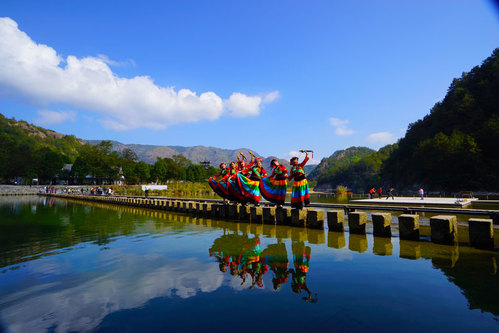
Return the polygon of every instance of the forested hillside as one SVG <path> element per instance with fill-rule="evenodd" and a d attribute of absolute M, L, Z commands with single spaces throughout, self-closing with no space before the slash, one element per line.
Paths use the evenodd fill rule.
<path fill-rule="evenodd" d="M 64 163 L 71 163 L 76 157 L 78 149 L 84 144 L 83 141 L 73 136 L 58 133 L 29 124 L 23 121 L 17 121 L 13 119 L 9 119 L 0 114 L 0 179 L 11 178 L 17 176 L 32 178 L 37 177 L 47 177 L 60 170 Z"/>
<path fill-rule="evenodd" d="M 377 186 L 382 186 L 382 181 L 380 171 L 383 163 L 397 146 L 396 144 L 386 146 L 377 151 L 361 147 L 352 147 L 344 151 L 337 152 L 328 159 L 322 161 L 328 163 L 328 172 L 318 174 L 316 191 L 330 191 L 335 189 L 339 185 L 346 186 L 350 189 L 356 192 L 367 192 L 370 187 Z M 319 170 L 320 164 L 315 171 Z"/>
<path fill-rule="evenodd" d="M 468 73 L 463 73 L 461 78 L 453 80 L 444 99 L 433 107 L 430 113 L 422 119 L 410 124 L 405 137 L 400 140 L 398 149 L 394 150 L 382 168 L 382 179 L 400 187 L 408 187 L 415 184 L 423 185 L 436 190 L 499 190 L 499 48 L 480 65 L 474 68 Z"/>
<path fill-rule="evenodd" d="M 361 159 L 374 153 L 376 151 L 366 147 L 351 147 L 344 150 L 340 150 L 335 152 L 328 158 L 323 158 L 319 164 L 310 174 L 308 178 L 312 180 L 318 180 L 316 181 L 322 180 L 322 183 L 326 182 L 329 178 L 336 174 L 340 169 L 347 167 L 361 160 Z"/>

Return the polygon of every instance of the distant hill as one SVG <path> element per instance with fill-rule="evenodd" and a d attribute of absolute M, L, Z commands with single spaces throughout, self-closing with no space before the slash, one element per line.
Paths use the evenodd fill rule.
<path fill-rule="evenodd" d="M 344 150 L 339 150 L 335 152 L 328 158 L 323 158 L 319 164 L 314 169 L 310 174 L 308 178 L 312 180 L 318 180 L 320 177 L 325 179 L 331 176 L 340 169 L 347 167 L 359 161 L 363 158 L 372 154 L 376 151 L 366 147 L 351 147 Z"/>
<path fill-rule="evenodd" d="M 157 157 L 163 158 L 167 157 L 170 158 L 175 155 L 181 155 L 195 163 L 206 161 L 210 161 L 211 165 L 217 167 L 222 162 L 226 162 L 235 161 L 240 151 L 250 160 L 249 148 L 229 149 L 225 149 L 213 147 L 199 146 L 193 146 L 189 147 L 181 146 L 166 146 L 152 145 L 130 144 L 126 144 L 116 141 L 111 141 L 114 150 L 118 151 L 122 151 L 127 148 L 131 149 L 136 153 L 139 160 L 152 164 L 156 161 Z M 261 157 L 264 168 L 269 169 L 270 161 L 276 156 L 263 157 L 252 149 L 252 151 L 257 157 Z M 87 143 L 94 145 L 98 144 L 103 140 L 86 140 Z M 289 161 L 284 159 L 279 159 L 279 162 L 289 167 Z M 306 166 L 311 170 L 316 166 Z"/>
<path fill-rule="evenodd" d="M 357 158 L 351 158 L 349 163 L 336 168 L 330 172 L 321 174 L 317 179 L 318 183 L 315 190 L 320 191 L 334 191 L 338 185 L 345 186 L 357 193 L 366 192 L 373 187 L 377 188 L 381 186 L 385 187 L 389 184 L 384 184 L 381 178 L 380 171 L 383 164 L 397 146 L 397 144 L 385 146 L 378 151 L 368 152 L 370 151 L 364 151 L 363 157 L 357 160 Z M 344 156 L 343 161 L 348 154 L 338 154 Z"/>

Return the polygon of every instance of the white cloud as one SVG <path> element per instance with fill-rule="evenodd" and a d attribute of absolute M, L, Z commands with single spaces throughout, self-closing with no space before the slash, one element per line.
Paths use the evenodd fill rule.
<path fill-rule="evenodd" d="M 108 65 L 121 65 L 103 56 L 79 58 L 70 55 L 65 60 L 52 48 L 46 45 L 36 43 L 25 33 L 18 29 L 17 23 L 9 18 L 0 18 L 0 94 L 16 98 L 46 108 L 52 103 L 94 112 L 103 116 L 100 123 L 110 128 L 121 130 L 142 127 L 161 129 L 173 124 L 195 122 L 205 120 L 216 120 L 225 113 L 235 116 L 245 116 L 258 115 L 264 104 L 272 102 L 279 96 L 279 92 L 272 92 L 263 96 L 248 96 L 241 93 L 233 93 L 229 99 L 224 100 L 212 91 L 199 94 L 188 89 L 181 89 L 176 91 L 174 87 L 163 87 L 156 85 L 149 76 L 138 76 L 131 78 L 118 77 Z"/>
<path fill-rule="evenodd" d="M 279 97 L 279 92 L 275 91 L 262 96 L 248 96 L 241 93 L 236 92 L 231 95 L 229 99 L 224 100 L 224 107 L 228 110 L 229 114 L 235 117 L 255 116 L 259 114 L 264 104 L 272 102 Z"/>
<path fill-rule="evenodd" d="M 349 120 L 346 119 L 344 120 L 332 117 L 329 120 L 330 124 L 334 127 L 335 127 L 335 133 L 340 136 L 345 136 L 350 135 L 354 133 L 354 131 L 346 127 L 349 123 Z"/>
<path fill-rule="evenodd" d="M 44 126 L 49 125 L 54 125 L 62 123 L 67 121 L 74 122 L 76 119 L 76 112 L 72 111 L 68 111 L 62 112 L 46 110 L 42 110 L 37 112 L 39 116 L 35 121 L 36 124 Z"/>
<path fill-rule="evenodd" d="M 388 144 L 395 142 L 398 138 L 396 136 L 389 132 L 380 132 L 376 133 L 373 133 L 368 136 L 367 139 L 369 143 Z"/>
<path fill-rule="evenodd" d="M 270 103 L 274 101 L 279 98 L 280 98 L 280 93 L 278 91 L 274 91 L 270 93 L 269 93 L 264 96 L 263 101 L 265 103 Z"/>

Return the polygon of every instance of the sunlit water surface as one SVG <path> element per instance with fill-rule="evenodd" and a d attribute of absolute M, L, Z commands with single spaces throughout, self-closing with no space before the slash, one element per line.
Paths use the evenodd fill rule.
<path fill-rule="evenodd" d="M 89 205 L 70 201 L 31 197 L 0 199 L 0 331 L 25 332 L 52 331 L 178 331 L 209 330 L 242 332 L 286 330 L 357 331 L 410 332 L 433 331 L 499 331 L 499 279 L 497 274 L 498 252 L 478 251 L 465 246 L 446 246 L 423 242 L 401 241 L 397 238 L 388 239 L 294 228 L 217 221 L 179 214 L 108 205 Z"/>

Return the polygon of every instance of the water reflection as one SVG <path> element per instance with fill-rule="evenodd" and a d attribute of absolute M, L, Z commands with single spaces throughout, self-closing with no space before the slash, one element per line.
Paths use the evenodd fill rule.
<path fill-rule="evenodd" d="M 260 236 L 250 237 L 245 234 L 226 234 L 216 239 L 209 250 L 209 256 L 216 259 L 220 272 L 225 273 L 229 271 L 230 275 L 240 280 L 240 286 L 248 285 L 250 290 L 255 287 L 264 288 L 263 276 L 268 272 L 273 275 L 272 280 L 272 288 L 277 291 L 287 282 L 291 274 L 291 289 L 298 294 L 305 292 L 307 295 L 301 299 L 309 302 L 317 302 L 317 293 L 313 299 L 312 294 L 306 283 L 306 277 L 309 267 L 311 252 L 310 246 L 306 246 L 304 241 L 296 240 L 292 240 L 293 268 L 289 268 L 288 254 L 286 249 L 286 245 L 282 241 L 272 244 L 267 245 L 263 251 L 261 249 Z M 303 230 L 295 234 L 299 239 L 304 237 Z M 275 227 L 268 230 L 276 230 Z"/>
<path fill-rule="evenodd" d="M 131 316 L 126 311 L 145 309 L 154 313 L 164 311 L 149 305 L 160 299 L 173 306 L 169 311 L 179 308 L 174 306 L 190 299 L 210 303 L 217 313 L 224 302 L 231 303 L 226 313 L 230 317 L 238 317 L 231 304 L 243 303 L 245 314 L 260 315 L 253 312 L 269 304 L 269 315 L 281 316 L 292 323 L 297 312 L 317 320 L 308 321 L 312 326 L 326 316 L 335 316 L 331 309 L 339 309 L 342 316 L 357 319 L 365 328 L 366 320 L 376 320 L 368 315 L 378 307 L 391 312 L 378 313 L 379 317 L 391 315 L 423 323 L 447 311 L 479 327 L 492 316 L 496 326 L 499 313 L 499 297 L 497 267 L 499 256 L 498 252 L 477 250 L 471 248 L 353 234 L 277 226 L 225 222 L 169 212 L 147 210 L 130 207 L 103 205 L 84 205 L 63 200 L 39 200 L 34 198 L 25 202 L 14 200 L 0 205 L 0 329 L 21 327 L 26 331 L 54 330 L 65 331 L 97 330 L 115 314 L 122 321 Z M 196 304 L 193 300 L 184 312 L 196 311 Z M 396 298 L 397 310 L 386 300 Z M 480 309 L 479 315 L 467 309 Z M 304 302 L 317 304 L 304 306 Z"/>

